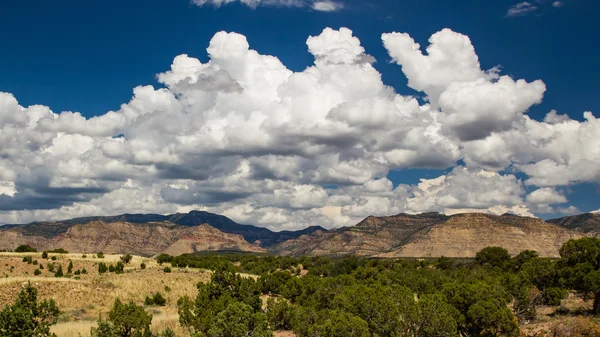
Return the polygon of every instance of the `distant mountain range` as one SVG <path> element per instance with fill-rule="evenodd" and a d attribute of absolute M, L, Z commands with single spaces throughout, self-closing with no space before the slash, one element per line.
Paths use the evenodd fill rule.
<path fill-rule="evenodd" d="M 66 232 L 70 228 L 75 225 L 86 224 L 93 221 L 101 221 L 107 223 L 123 222 L 135 224 L 142 224 L 156 222 L 166 222 L 187 227 L 207 224 L 225 233 L 236 234 L 242 235 L 245 240 L 251 243 L 255 243 L 263 247 L 267 247 L 275 245 L 281 242 L 320 230 L 324 230 L 324 228 L 317 226 L 309 227 L 305 229 L 297 231 L 286 231 L 274 232 L 266 228 L 239 224 L 225 216 L 203 211 L 192 211 L 188 213 L 178 213 L 169 215 L 149 214 L 126 214 L 114 216 L 105 216 L 83 217 L 60 221 L 33 222 L 28 224 L 6 225 L 0 228 L 19 228 L 23 234 L 30 235 L 37 235 L 49 238 Z"/>
<path fill-rule="evenodd" d="M 79 218 L 61 221 L 37 222 L 21 225 L 8 225 L 0 227 L 0 249 L 12 249 L 21 244 L 29 244 L 39 249 L 63 248 L 71 251 L 86 252 L 102 251 L 107 252 L 152 255 L 162 252 L 173 254 L 190 253 L 207 250 L 226 250 L 256 252 L 268 252 L 281 255 L 336 256 L 352 255 L 372 257 L 471 257 L 482 248 L 489 246 L 502 246 L 514 255 L 525 249 L 537 250 L 542 256 L 557 257 L 560 246 L 569 239 L 587 236 L 600 236 L 600 214 L 584 214 L 545 221 L 538 219 L 507 214 L 500 216 L 477 213 L 469 213 L 447 216 L 436 213 L 427 213 L 415 215 L 403 214 L 380 217 L 370 216 L 354 226 L 328 230 L 315 226 L 299 231 L 274 232 L 265 228 L 239 224 L 225 216 L 201 211 L 193 211 L 185 214 L 160 215 L 154 214 L 130 214 Z"/>

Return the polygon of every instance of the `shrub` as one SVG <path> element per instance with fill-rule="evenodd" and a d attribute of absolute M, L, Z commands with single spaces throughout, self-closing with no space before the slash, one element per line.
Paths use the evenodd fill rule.
<path fill-rule="evenodd" d="M 120 274 L 124 272 L 124 265 L 121 261 L 117 262 L 115 266 L 114 271 L 116 274 Z"/>
<path fill-rule="evenodd" d="M 568 293 L 567 290 L 566 290 L 562 288 L 552 287 L 544 290 L 543 295 L 543 297 L 545 304 L 552 306 L 558 306 L 561 304 L 561 300 L 566 297 Z"/>
<path fill-rule="evenodd" d="M 73 265 L 72 261 L 69 261 L 67 272 L 69 274 L 71 274 L 73 269 Z"/>
<path fill-rule="evenodd" d="M 43 263 L 42 265 L 40 262 L 39 267 L 39 269 L 42 270 L 44 269 Z"/>
<path fill-rule="evenodd" d="M 99 258 L 104 258 L 104 256 L 103 252 L 99 252 L 95 255 Z"/>
<path fill-rule="evenodd" d="M 166 304 L 166 300 L 160 292 L 158 292 L 154 294 L 153 300 L 155 305 L 161 306 L 165 306 Z"/>
<path fill-rule="evenodd" d="M 64 276 L 63 273 L 62 265 L 58 265 L 58 267 L 54 275 L 54 277 L 62 277 Z"/>
<path fill-rule="evenodd" d="M 123 303 L 117 298 L 111 310 L 108 315 L 108 320 L 105 321 L 101 320 L 98 321 L 98 328 L 91 328 L 91 336 L 94 337 L 122 336 L 126 337 L 135 336 L 153 336 L 150 330 L 150 326 L 152 319 L 152 315 L 146 312 L 143 307 L 139 306 L 132 302 L 125 304 Z"/>
<path fill-rule="evenodd" d="M 140 268 L 143 269 L 141 270 L 146 269 L 146 264 L 142 262 L 140 265 Z"/>
<path fill-rule="evenodd" d="M 84 254 L 82 254 L 82 258 L 87 258 L 87 256 L 84 252 Z"/>
<path fill-rule="evenodd" d="M 33 260 L 32 263 L 34 265 L 38 265 L 38 261 L 37 260 Z"/>
<path fill-rule="evenodd" d="M 57 260 L 57 257 L 56 256 L 52 256 L 51 259 L 53 261 Z"/>
<path fill-rule="evenodd" d="M 167 254 L 163 254 L 165 253 L 158 255 L 156 259 L 159 264 L 162 265 L 163 263 L 167 263 L 172 261 L 173 259 L 173 257 Z"/>
<path fill-rule="evenodd" d="M 115 271 L 114 265 L 112 264 L 110 264 L 108 268 L 108 271 L 112 273 L 113 272 Z"/>
<path fill-rule="evenodd" d="M 15 250 L 15 252 L 21 253 L 26 252 L 36 252 L 38 251 L 34 248 L 28 245 L 19 245 Z"/>
<path fill-rule="evenodd" d="M 267 305 L 267 319 L 272 329 L 279 330 L 292 330 L 292 320 L 295 314 L 294 307 L 290 304 L 284 299 L 275 301 L 273 298 L 269 298 Z"/>
<path fill-rule="evenodd" d="M 48 263 L 47 266 L 49 272 L 54 272 L 54 263 Z"/>
<path fill-rule="evenodd" d="M 65 250 L 61 248 L 59 248 L 57 249 L 47 251 L 50 253 L 63 254 L 68 254 L 68 251 Z"/>
<path fill-rule="evenodd" d="M 81 271 L 81 274 L 87 274 L 87 271 L 84 267 Z"/>
<path fill-rule="evenodd" d="M 501 247 L 486 247 L 476 253 L 475 259 L 478 264 L 483 265 L 489 265 L 493 267 L 503 267 L 511 258 L 507 250 Z"/>
<path fill-rule="evenodd" d="M 99 274 L 107 273 L 108 269 L 105 263 L 101 262 L 100 262 L 98 266 L 98 270 Z"/>
<path fill-rule="evenodd" d="M 125 255 L 120 257 L 120 259 L 123 263 L 128 264 L 130 263 L 132 259 L 132 255 L 131 254 L 127 254 Z"/>
<path fill-rule="evenodd" d="M 40 269 L 35 269 L 34 274 L 36 276 L 40 275 L 41 273 Z"/>
<path fill-rule="evenodd" d="M 171 273 L 171 268 L 170 267 L 166 267 L 162 270 L 166 273 Z"/>
<path fill-rule="evenodd" d="M 0 313 L 0 335 L 5 336 L 26 336 L 49 337 L 54 335 L 50 333 L 50 326 L 55 325 L 58 319 L 59 311 L 54 300 L 45 300 L 40 303 L 37 300 L 37 289 L 33 287 L 28 283 L 21 291 L 18 296 L 13 305 L 7 305 Z"/>
<path fill-rule="evenodd" d="M 49 258 L 48 257 L 48 254 L 45 250 L 42 254 L 42 258 L 45 259 Z"/>
<path fill-rule="evenodd" d="M 81 273 L 81 272 L 79 269 L 75 271 L 74 274 L 75 275 L 80 275 Z"/>

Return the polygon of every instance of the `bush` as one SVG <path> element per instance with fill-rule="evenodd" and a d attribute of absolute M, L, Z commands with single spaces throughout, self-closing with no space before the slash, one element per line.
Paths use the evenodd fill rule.
<path fill-rule="evenodd" d="M 30 256 L 25 256 L 27 257 L 23 257 L 22 262 L 25 262 L 29 264 L 32 264 L 32 257 Z"/>
<path fill-rule="evenodd" d="M 51 259 L 52 261 L 56 261 L 57 259 L 57 257 L 56 256 L 52 256 Z"/>
<path fill-rule="evenodd" d="M 562 299 L 566 297 L 568 293 L 566 289 L 561 288 L 553 287 L 552 288 L 548 288 L 544 290 L 543 295 L 544 303 L 551 306 L 560 306 L 561 302 Z"/>
<path fill-rule="evenodd" d="M 143 269 L 141 270 L 146 269 L 146 264 L 142 262 L 140 265 L 140 268 Z"/>
<path fill-rule="evenodd" d="M 87 274 L 87 271 L 84 267 L 81 271 L 81 274 Z"/>
<path fill-rule="evenodd" d="M 120 259 L 123 263 L 128 264 L 130 263 L 132 259 L 132 255 L 131 254 L 127 254 L 125 255 L 120 257 Z"/>
<path fill-rule="evenodd" d="M 79 269 L 75 271 L 74 274 L 75 275 L 80 275 L 81 273 L 81 272 Z"/>
<path fill-rule="evenodd" d="M 15 252 L 21 253 L 28 252 L 36 252 L 38 251 L 34 248 L 28 245 L 19 245 L 15 250 Z"/>
<path fill-rule="evenodd" d="M 124 272 L 124 264 L 120 261 L 118 262 L 117 262 L 114 268 L 114 271 L 116 274 L 120 274 Z"/>
<path fill-rule="evenodd" d="M 99 252 L 96 254 L 97 258 L 104 258 L 104 256 L 103 252 Z"/>
<path fill-rule="evenodd" d="M 84 254 L 82 254 L 82 258 L 87 258 L 87 256 L 84 252 Z"/>
<path fill-rule="evenodd" d="M 145 300 L 145 304 L 148 305 L 166 306 L 166 300 L 160 292 L 156 292 L 154 295 L 146 296 Z"/>
<path fill-rule="evenodd" d="M 162 270 L 166 273 L 171 273 L 171 268 L 170 267 L 166 267 Z"/>
<path fill-rule="evenodd" d="M 21 291 L 18 296 L 13 305 L 7 305 L 0 313 L 0 335 L 9 337 L 14 336 L 26 336 L 49 337 L 54 335 L 50 333 L 50 326 L 55 325 L 58 319 L 59 311 L 54 300 L 45 300 L 40 303 L 37 300 L 37 289 L 32 287 L 29 282 Z"/>
<path fill-rule="evenodd" d="M 55 267 L 54 263 L 48 263 L 47 266 L 48 271 L 50 272 L 54 272 L 54 267 Z"/>
<path fill-rule="evenodd" d="M 288 301 L 284 299 L 275 301 L 273 298 L 269 298 L 267 305 L 267 320 L 271 328 L 277 330 L 292 330 L 292 320 L 294 316 L 295 312 L 294 308 Z"/>
<path fill-rule="evenodd" d="M 72 261 L 69 261 L 67 272 L 69 274 L 71 274 L 73 269 L 73 265 Z"/>
<path fill-rule="evenodd" d="M 108 320 L 105 321 L 101 320 L 98 321 L 98 328 L 91 328 L 91 337 L 113 337 L 122 336 L 126 337 L 135 336 L 153 336 L 150 330 L 150 326 L 152 319 L 152 315 L 146 312 L 143 307 L 136 305 L 133 301 L 126 304 L 123 303 L 117 298 L 108 316 Z"/>
<path fill-rule="evenodd" d="M 98 266 L 98 270 L 99 274 L 107 273 L 108 269 L 105 263 L 101 262 L 100 262 Z"/>
<path fill-rule="evenodd" d="M 38 261 L 37 260 L 33 260 L 32 263 L 34 265 L 38 265 Z"/>
<path fill-rule="evenodd" d="M 68 254 L 68 251 L 65 250 L 61 248 L 57 248 L 59 249 L 49 250 L 48 253 L 64 254 Z"/>
<path fill-rule="evenodd" d="M 62 277 L 64 276 L 63 273 L 62 265 L 58 265 L 58 267 L 54 275 L 54 277 Z"/>
<path fill-rule="evenodd" d="M 40 269 L 35 269 L 34 274 L 36 276 L 40 275 L 41 273 Z"/>
<path fill-rule="evenodd" d="M 44 269 L 43 263 L 42 265 L 40 262 L 39 267 L 39 269 L 42 270 Z"/>
<path fill-rule="evenodd" d="M 163 254 L 165 253 L 158 255 L 156 259 L 159 264 L 162 265 L 163 263 L 167 263 L 172 261 L 173 259 L 173 257 L 167 254 Z"/>
<path fill-rule="evenodd" d="M 45 250 L 42 254 L 42 258 L 45 259 L 49 258 L 48 257 L 48 254 Z"/>
<path fill-rule="evenodd" d="M 507 262 L 511 260 L 511 258 L 507 250 L 501 247 L 487 247 L 476 253 L 475 259 L 478 264 L 483 265 L 489 265 L 493 267 L 504 267 Z"/>

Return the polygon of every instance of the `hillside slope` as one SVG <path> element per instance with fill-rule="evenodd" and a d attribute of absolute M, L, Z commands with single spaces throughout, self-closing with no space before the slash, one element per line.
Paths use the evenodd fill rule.
<path fill-rule="evenodd" d="M 598 237 L 600 236 L 600 214 L 592 213 L 586 213 L 584 214 L 564 217 L 556 219 L 547 220 L 547 222 L 572 230 L 580 232 L 586 234 L 587 236 Z"/>
<path fill-rule="evenodd" d="M 16 227 L 3 231 L 0 237 L 0 249 L 13 249 L 22 244 L 28 244 L 40 250 L 62 248 L 72 252 L 98 252 L 126 254 L 127 253 L 145 256 L 149 256 L 164 252 L 176 255 L 200 251 L 229 250 L 227 251 L 265 252 L 261 247 L 249 243 L 240 235 L 225 233 L 207 224 L 193 227 L 186 227 L 173 224 L 169 222 L 159 222 L 142 224 L 119 222 L 92 221 L 86 224 L 72 225 L 66 232 L 51 236 L 32 235 L 22 227 Z"/>
<path fill-rule="evenodd" d="M 401 214 L 389 217 L 369 217 L 354 227 L 337 229 L 327 232 L 318 232 L 279 244 L 273 248 L 274 252 L 284 255 L 339 256 L 350 254 L 373 257 L 473 257 L 477 251 L 489 246 L 502 246 L 514 255 L 525 249 L 536 250 L 542 256 L 557 257 L 560 246 L 569 239 L 582 237 L 582 234 L 545 222 L 539 219 L 509 215 L 498 216 L 485 214 L 473 213 L 446 216 L 435 213 L 427 213 L 419 215 Z"/>
<path fill-rule="evenodd" d="M 159 222 L 168 222 L 175 224 L 189 227 L 198 226 L 202 224 L 207 224 L 225 233 L 236 234 L 242 235 L 246 241 L 258 244 L 263 247 L 268 247 L 290 239 L 294 239 L 306 234 L 310 234 L 317 230 L 324 230 L 323 228 L 315 226 L 298 231 L 288 231 L 274 232 L 266 228 L 239 224 L 225 216 L 203 211 L 192 211 L 188 213 L 178 213 L 169 215 L 149 214 L 126 214 L 114 216 L 105 216 L 85 217 L 59 221 L 55 221 L 35 222 L 27 224 L 11 224 L 0 227 L 0 229 L 21 228 L 26 235 L 39 236 L 47 238 L 51 238 L 59 234 L 65 233 L 72 227 L 76 225 L 86 224 L 95 221 L 101 221 L 107 223 L 119 223 L 123 222 L 135 224 L 145 224 Z"/>

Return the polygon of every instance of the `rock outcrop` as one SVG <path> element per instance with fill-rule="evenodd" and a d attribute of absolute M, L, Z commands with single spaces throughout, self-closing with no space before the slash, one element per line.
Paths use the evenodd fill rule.
<path fill-rule="evenodd" d="M 548 223 L 536 218 L 522 217 L 508 214 L 500 216 L 476 213 L 470 213 L 446 216 L 435 213 L 427 213 L 418 215 L 401 214 L 389 217 L 369 217 L 354 227 L 342 228 L 326 232 L 318 232 L 279 244 L 273 250 L 281 255 L 338 256 L 353 254 L 358 256 L 379 257 L 473 257 L 477 251 L 489 246 L 502 246 L 514 255 L 526 249 L 536 250 L 541 256 L 558 257 L 559 250 L 563 243 L 572 238 L 580 238 L 582 234 Z"/>

